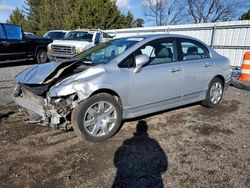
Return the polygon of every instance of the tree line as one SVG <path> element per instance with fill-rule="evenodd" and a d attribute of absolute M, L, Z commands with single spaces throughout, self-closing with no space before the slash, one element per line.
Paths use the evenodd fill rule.
<path fill-rule="evenodd" d="M 15 9 L 9 17 L 8 22 L 20 25 L 22 25 L 24 31 L 32 31 L 39 35 L 43 35 L 46 31 L 56 29 L 75 29 L 80 28 L 103 29 L 118 29 L 125 28 L 142 27 L 144 23 L 144 20 L 140 18 L 135 19 L 133 15 L 130 11 L 126 14 L 120 12 L 116 4 L 116 0 L 25 0 L 25 6 L 21 9 Z M 155 25 L 170 25 L 184 23 L 202 23 L 223 21 L 227 21 L 237 19 L 238 16 L 240 20 L 249 19 L 250 10 L 244 14 L 244 7 L 250 7 L 250 1 L 246 0 L 163 0 L 142 0 L 142 3 L 145 19 Z"/>
<path fill-rule="evenodd" d="M 79 28 L 102 29 L 112 29 L 125 28 L 140 27 L 144 24 L 144 20 L 139 18 L 135 19 L 134 18 L 133 14 L 129 11 L 126 15 L 120 12 L 114 0 L 48 0 L 25 0 L 25 6 L 21 9 L 15 9 L 10 16 L 7 22 L 22 25 L 24 31 L 31 31 L 39 35 L 43 35 L 46 31 L 56 29 L 75 29 Z"/>
<path fill-rule="evenodd" d="M 250 7 L 250 0 L 143 0 L 144 14 L 147 20 L 152 22 L 159 26 L 162 25 L 171 25 L 179 23 L 205 23 L 223 21 L 227 21 L 234 20 L 238 18 L 242 20 L 245 19 L 249 19 L 249 12 L 244 14 L 239 18 L 239 14 L 240 15 Z"/>

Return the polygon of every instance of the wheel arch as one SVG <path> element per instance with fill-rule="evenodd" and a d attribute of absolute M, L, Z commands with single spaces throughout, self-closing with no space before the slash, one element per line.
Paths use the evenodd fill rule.
<path fill-rule="evenodd" d="M 119 94 L 113 90 L 105 88 L 101 88 L 103 89 L 99 89 L 93 92 L 90 96 L 90 97 L 97 94 L 102 93 L 106 93 L 111 95 L 114 96 L 121 105 L 122 107 L 122 100 Z"/>
<path fill-rule="evenodd" d="M 225 83 L 225 78 L 221 75 L 216 75 L 212 80 L 215 78 L 219 78 L 222 82 L 224 87 Z"/>
<path fill-rule="evenodd" d="M 47 53 L 47 46 L 45 45 L 41 45 L 37 46 L 35 50 L 35 54 L 34 55 L 36 56 L 39 50 L 42 49 L 44 49 Z"/>

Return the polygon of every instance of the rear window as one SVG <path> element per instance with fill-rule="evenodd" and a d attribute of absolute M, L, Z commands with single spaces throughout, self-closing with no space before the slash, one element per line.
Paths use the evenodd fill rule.
<path fill-rule="evenodd" d="M 63 39 L 66 33 L 64 32 L 48 32 L 43 36 L 46 37 L 53 39 Z"/>
<path fill-rule="evenodd" d="M 11 40 L 22 40 L 22 31 L 21 27 L 14 25 L 7 25 L 9 24 L 5 25 L 6 35 L 7 33 L 7 38 Z"/>
<path fill-rule="evenodd" d="M 5 39 L 6 37 L 4 29 L 2 25 L 0 25 L 0 39 Z"/>

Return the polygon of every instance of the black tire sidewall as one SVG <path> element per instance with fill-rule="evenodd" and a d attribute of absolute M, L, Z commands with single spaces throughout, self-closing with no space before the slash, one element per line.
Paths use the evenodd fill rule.
<path fill-rule="evenodd" d="M 39 49 L 36 55 L 36 60 L 38 64 L 40 64 L 44 63 L 48 61 L 48 56 L 47 58 L 46 50 L 43 49 Z M 46 54 L 46 58 L 45 62 L 41 62 L 40 57 L 40 53 L 43 52 Z"/>
<path fill-rule="evenodd" d="M 89 141 L 96 142 L 104 141 L 105 140 L 113 136 L 117 131 L 121 125 L 122 117 L 122 108 L 119 102 L 112 95 L 106 94 L 101 93 L 101 94 L 94 95 L 80 103 L 73 111 L 72 114 L 72 124 L 75 131 L 83 138 Z M 115 123 L 115 125 L 111 131 L 106 135 L 98 137 L 95 137 L 89 134 L 87 130 L 85 128 L 83 124 L 84 117 L 86 112 L 88 108 L 99 101 L 106 101 L 110 103 L 115 107 L 117 114 L 117 119 Z"/>
<path fill-rule="evenodd" d="M 224 91 L 224 85 L 221 79 L 216 77 L 217 78 L 215 78 L 210 82 L 207 92 L 205 101 L 203 101 L 203 105 L 208 107 L 212 108 L 216 106 L 221 102 Z M 216 104 L 212 103 L 211 99 L 210 94 L 211 89 L 214 83 L 215 83 L 218 82 L 221 84 L 222 88 L 222 95 L 220 101 Z"/>

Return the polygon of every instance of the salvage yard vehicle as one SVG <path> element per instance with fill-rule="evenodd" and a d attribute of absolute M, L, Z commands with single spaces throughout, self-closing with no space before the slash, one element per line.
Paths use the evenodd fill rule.
<path fill-rule="evenodd" d="M 50 60 L 59 60 L 57 61 L 67 60 L 77 55 L 101 42 L 104 42 L 112 38 L 109 35 L 105 33 L 100 30 L 95 30 L 79 29 L 77 30 L 71 31 L 66 34 L 64 38 L 60 40 L 56 40 L 52 43 L 48 45 L 48 52 L 47 54 Z"/>
<path fill-rule="evenodd" d="M 69 129 L 71 125 L 80 136 L 90 141 L 101 141 L 109 138 L 115 134 L 121 125 L 121 120 L 126 119 L 133 118 L 187 104 L 201 101 L 204 106 L 211 107 L 215 107 L 221 101 L 224 90 L 227 89 L 230 81 L 230 67 L 228 59 L 220 55 L 212 49 L 196 39 L 180 35 L 153 35 L 137 36 L 117 39 L 102 43 L 84 52 L 68 61 L 62 62 L 51 62 L 46 64 L 36 65 L 23 71 L 16 76 L 17 87 L 14 93 L 15 102 L 19 105 L 23 107 L 31 121 L 46 124 L 54 128 Z"/>
<path fill-rule="evenodd" d="M 53 30 L 46 32 L 43 36 L 43 37 L 50 38 L 53 40 L 62 40 L 69 31 L 67 30 Z"/>
<path fill-rule="evenodd" d="M 11 24 L 0 23 L 0 64 L 5 63 L 17 62 L 36 59 L 37 63 L 44 63 L 48 60 L 46 52 L 47 52 L 47 45 L 53 41 L 51 39 L 33 36 L 32 37 L 28 36 L 26 36 L 21 27 L 17 25 Z"/>
<path fill-rule="evenodd" d="M 35 37 L 35 34 L 31 32 L 24 32 L 24 35 L 27 37 Z"/>

